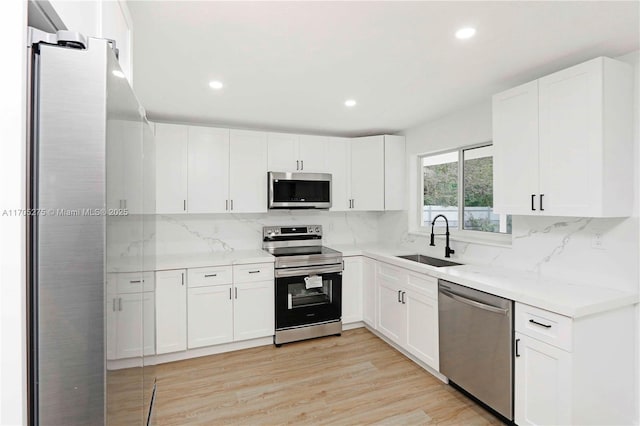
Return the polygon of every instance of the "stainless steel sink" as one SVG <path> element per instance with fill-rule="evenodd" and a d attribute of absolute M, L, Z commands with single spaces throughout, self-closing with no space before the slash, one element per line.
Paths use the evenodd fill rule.
<path fill-rule="evenodd" d="M 459 263 L 453 262 L 436 258 L 431 257 L 418 254 L 409 255 L 395 256 L 400 258 L 412 261 L 425 264 L 436 267 L 442 267 L 455 266 L 462 265 Z"/>

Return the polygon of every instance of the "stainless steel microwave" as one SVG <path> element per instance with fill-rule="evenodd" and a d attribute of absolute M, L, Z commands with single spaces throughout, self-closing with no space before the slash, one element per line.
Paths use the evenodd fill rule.
<path fill-rule="evenodd" d="M 332 175 L 324 173 L 302 173 L 280 172 L 268 172 L 268 209 L 329 209 L 331 206 L 331 193 Z"/>

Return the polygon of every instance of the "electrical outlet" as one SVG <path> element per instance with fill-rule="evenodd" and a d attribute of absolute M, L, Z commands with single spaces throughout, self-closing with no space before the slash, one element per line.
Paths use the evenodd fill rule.
<path fill-rule="evenodd" d="M 593 234 L 592 241 L 592 248 L 597 249 L 604 249 L 604 236 L 602 232 L 596 232 Z"/>

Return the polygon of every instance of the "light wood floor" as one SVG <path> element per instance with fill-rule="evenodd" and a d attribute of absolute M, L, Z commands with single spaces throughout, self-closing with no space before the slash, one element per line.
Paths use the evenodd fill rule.
<path fill-rule="evenodd" d="M 395 425 L 424 424 L 475 425 L 502 424 L 499 420 L 454 389 L 438 380 L 365 329 L 361 328 L 345 332 L 341 337 L 329 337 L 290 344 L 278 348 L 267 346 L 156 366 L 158 390 L 155 408 L 155 420 L 158 425 L 206 425 L 229 424 L 247 425 L 268 424 L 311 424 L 334 425 L 373 424 Z M 123 394 L 113 395 L 110 406 L 111 424 L 120 423 L 118 406 Z M 124 370 L 109 374 L 114 384 L 131 373 Z"/>

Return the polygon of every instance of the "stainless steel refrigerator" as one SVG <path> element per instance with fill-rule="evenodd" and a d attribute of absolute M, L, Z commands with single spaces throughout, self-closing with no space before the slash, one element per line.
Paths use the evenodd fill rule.
<path fill-rule="evenodd" d="M 153 146 L 153 133 L 145 115 L 119 65 L 114 43 L 65 31 L 49 34 L 30 28 L 29 63 L 30 94 L 27 194 L 29 341 L 29 420 L 31 424 L 52 425 L 148 424 L 153 400 L 153 369 L 148 364 L 150 337 L 144 330 L 154 327 L 144 323 L 154 316 L 143 311 L 142 305 L 124 314 L 118 290 L 111 291 L 108 284 L 124 264 L 130 281 L 152 267 L 146 263 L 150 252 L 144 240 L 152 233 L 154 204 L 144 195 L 155 190 L 144 150 Z M 118 359 L 118 327 L 127 333 L 129 347 L 122 359 Z M 118 323 L 118 314 L 127 321 Z"/>

